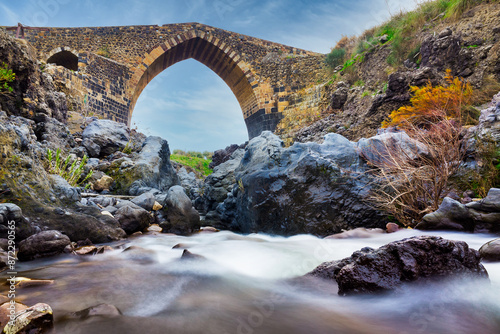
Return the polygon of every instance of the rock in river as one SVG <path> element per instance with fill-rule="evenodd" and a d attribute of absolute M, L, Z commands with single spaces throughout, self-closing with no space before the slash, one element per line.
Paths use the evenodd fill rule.
<path fill-rule="evenodd" d="M 52 230 L 44 231 L 37 234 L 33 235 L 19 243 L 18 259 L 22 261 L 28 261 L 37 258 L 56 255 L 62 253 L 65 247 L 71 243 L 69 237 L 58 231 Z"/>
<path fill-rule="evenodd" d="M 378 292 L 396 289 L 406 282 L 429 280 L 436 277 L 442 277 L 463 276 L 481 278 L 487 278 L 488 274 L 480 261 L 479 252 L 468 247 L 467 243 L 460 241 L 453 241 L 433 236 L 419 236 L 390 243 L 375 250 L 367 247 L 353 253 L 351 257 L 339 261 L 325 262 L 308 274 L 312 276 L 327 279 L 334 279 L 338 283 L 339 295 Z"/>
<path fill-rule="evenodd" d="M 288 148 L 283 148 L 283 142 L 275 135 L 267 131 L 251 140 L 246 148 L 243 159 L 236 170 L 235 177 L 238 184 L 236 194 L 236 212 L 226 228 L 247 233 L 256 231 L 285 235 L 308 233 L 325 236 L 358 227 L 381 228 L 385 227 L 384 216 L 372 208 L 367 202 L 366 197 L 370 190 L 370 181 L 366 173 L 366 164 L 357 152 L 355 143 L 338 134 L 327 134 L 323 144 L 311 143 L 296 143 Z"/>

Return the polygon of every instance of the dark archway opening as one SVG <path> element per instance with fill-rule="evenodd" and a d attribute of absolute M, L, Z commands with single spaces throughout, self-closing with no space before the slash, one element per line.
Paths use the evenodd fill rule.
<path fill-rule="evenodd" d="M 62 66 L 66 68 L 74 71 L 78 71 L 78 57 L 71 52 L 69 51 L 61 51 L 51 56 L 47 61 L 47 63 L 53 63 L 57 65 Z"/>

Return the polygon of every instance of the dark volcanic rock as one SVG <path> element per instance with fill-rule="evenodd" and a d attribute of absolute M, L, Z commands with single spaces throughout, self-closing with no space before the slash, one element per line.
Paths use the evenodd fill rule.
<path fill-rule="evenodd" d="M 231 221 L 226 223 L 228 228 L 246 233 L 259 231 L 284 235 L 307 233 L 323 236 L 329 235 L 357 227 L 385 227 L 384 216 L 369 206 L 364 199 L 370 189 L 370 181 L 364 173 L 366 166 L 356 150 L 356 144 L 337 134 L 327 135 L 323 144 L 311 143 L 297 143 L 285 150 L 282 140 L 270 132 L 263 132 L 260 136 L 251 140 L 246 149 L 245 154 L 235 174 L 238 185 L 234 194 L 236 202 L 236 213 Z"/>
<path fill-rule="evenodd" d="M 446 240 L 440 237 L 428 236 L 420 236 L 390 243 L 376 250 L 365 248 L 356 252 L 350 257 L 339 261 L 327 262 L 322 264 L 307 275 L 327 279 L 333 279 L 337 281 L 339 288 L 339 295 L 376 292 L 398 289 L 403 283 L 438 278 L 460 276 L 483 278 L 489 277 L 486 270 L 480 263 L 480 256 L 478 251 L 469 248 L 466 242 Z"/>
<path fill-rule="evenodd" d="M 349 88 L 348 84 L 347 84 L 343 82 L 339 82 L 337 85 L 337 89 L 332 93 L 331 100 L 331 104 L 330 104 L 332 109 L 342 109 L 347 100 L 348 96 Z"/>
<path fill-rule="evenodd" d="M 71 242 L 68 236 L 65 235 L 58 231 L 53 230 L 49 231 L 44 231 L 37 234 L 33 235 L 19 243 L 18 259 L 22 261 L 28 261 L 37 258 L 51 256 L 59 254 L 63 252 L 65 247 Z"/>
<path fill-rule="evenodd" d="M 170 188 L 167 194 L 166 200 L 162 210 L 167 220 L 158 224 L 163 228 L 163 232 L 166 232 L 180 234 L 187 234 L 192 233 L 200 228 L 200 218 L 199 214 L 193 206 L 191 201 L 185 193 L 183 188 L 180 186 L 175 186 Z"/>
<path fill-rule="evenodd" d="M 124 206 L 117 210 L 115 214 L 115 217 L 119 222 L 122 228 L 126 233 L 131 234 L 135 232 L 142 231 L 148 227 L 153 221 L 153 217 L 145 210 L 142 208 L 134 208 L 130 206 Z"/>
<path fill-rule="evenodd" d="M 112 163 L 108 170 L 108 175 L 112 176 L 115 181 L 114 189 L 123 193 L 129 193 L 132 195 L 139 195 L 154 188 L 159 190 L 165 192 L 172 186 L 180 183 L 177 175 L 170 161 L 170 149 L 167 141 L 159 137 L 151 136 L 146 138 L 139 153 L 135 153 L 131 155 L 131 159 L 126 158 L 118 159 Z"/>
<path fill-rule="evenodd" d="M 118 240 L 125 237 L 125 233 L 116 219 L 107 215 L 103 215 L 98 208 L 85 206 L 82 205 L 67 211 L 62 210 L 63 215 L 59 214 L 60 210 L 54 210 L 49 207 L 39 207 L 34 209 L 40 213 L 36 214 L 40 220 L 36 220 L 35 225 L 41 228 L 60 231 L 69 237 L 72 241 L 76 241 L 88 239 L 95 243 L 103 243 Z"/>
<path fill-rule="evenodd" d="M 245 143 L 241 145 L 233 144 L 229 146 L 228 146 L 224 149 L 218 150 L 214 152 L 212 157 L 212 161 L 209 166 L 210 169 L 214 169 L 217 166 L 231 159 L 231 155 L 237 150 L 240 148 L 244 149 L 245 148 L 247 143 Z"/>
<path fill-rule="evenodd" d="M 16 240 L 19 241 L 25 239 L 34 234 L 34 230 L 28 221 L 23 215 L 21 208 L 14 204 L 8 203 L 2 203 L 0 206 L 0 238 L 7 238 L 9 229 L 9 222 L 15 222 Z"/>

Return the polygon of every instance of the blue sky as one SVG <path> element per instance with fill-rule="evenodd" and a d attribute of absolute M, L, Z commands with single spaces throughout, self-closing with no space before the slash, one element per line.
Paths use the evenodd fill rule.
<path fill-rule="evenodd" d="M 162 24 L 188 22 L 198 22 L 240 33 L 326 54 L 341 36 L 358 34 L 382 22 L 399 11 L 413 8 L 419 0 L 210 0 L 152 0 L 148 1 L 130 0 L 111 1 L 99 0 L 16 0 L 0 0 L 0 25 L 15 25 L 20 22 L 26 25 L 60 27 Z M 137 102 L 132 119 L 132 126 L 149 135 L 158 135 L 168 140 L 172 149 L 212 151 L 234 143 L 241 143 L 248 139 L 247 133 L 239 105 L 231 91 L 217 75 L 203 65 L 193 60 L 186 60 L 169 68 L 156 77 L 145 89 Z"/>

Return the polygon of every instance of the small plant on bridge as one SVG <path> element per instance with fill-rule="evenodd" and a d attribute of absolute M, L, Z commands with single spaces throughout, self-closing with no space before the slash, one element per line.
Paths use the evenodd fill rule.
<path fill-rule="evenodd" d="M 0 66 L 0 92 L 11 92 L 14 90 L 13 89 L 9 84 L 15 80 L 15 73 L 10 69 L 8 67 L 6 63 L 2 63 L 2 66 Z"/>
<path fill-rule="evenodd" d="M 111 58 L 111 53 L 107 45 L 102 45 L 98 50 L 96 53 L 98 55 L 107 58 Z"/>
<path fill-rule="evenodd" d="M 84 167 L 88 161 L 88 157 L 86 156 L 83 157 L 80 162 L 76 158 L 70 165 L 71 156 L 69 156 L 64 160 L 61 155 L 61 150 L 58 148 L 54 153 L 51 149 L 47 149 L 47 158 L 49 166 L 48 171 L 55 174 L 59 175 L 65 179 L 71 186 L 77 186 L 82 185 L 93 175 L 93 171 L 91 170 L 88 172 L 84 179 L 80 181 L 82 175 L 84 171 Z M 90 185 L 87 183 L 86 187 Z"/>

